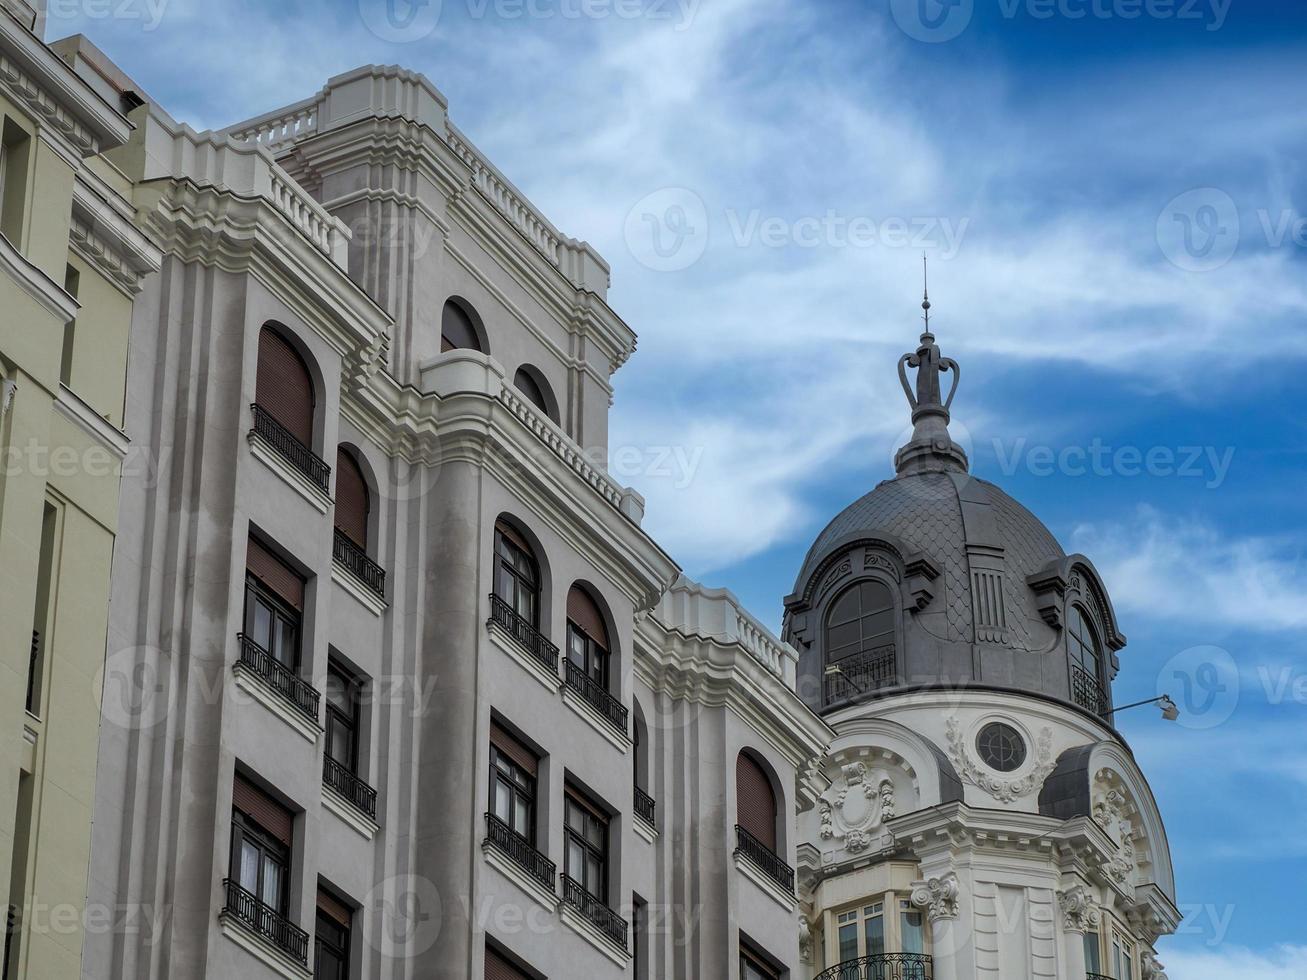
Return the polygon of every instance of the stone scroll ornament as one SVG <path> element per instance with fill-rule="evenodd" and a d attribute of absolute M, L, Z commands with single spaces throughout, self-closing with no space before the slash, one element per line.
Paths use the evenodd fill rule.
<path fill-rule="evenodd" d="M 1004 778 L 987 771 L 972 757 L 958 719 L 952 716 L 947 723 L 947 734 L 950 750 L 950 757 L 960 775 L 1000 802 L 1009 803 L 1028 796 L 1040 789 L 1056 765 L 1052 752 L 1052 729 L 1046 727 L 1040 731 L 1034 752 L 1035 768 L 1024 776 L 1017 778 Z"/>
<path fill-rule="evenodd" d="M 1088 890 L 1082 885 L 1076 885 L 1058 894 L 1058 900 L 1063 919 L 1063 926 L 1066 931 L 1081 933 L 1090 931 L 1098 925 L 1101 920 L 1101 913 L 1094 903 Z"/>
<path fill-rule="evenodd" d="M 910 896 L 912 905 L 926 909 L 928 917 L 932 922 L 942 918 L 953 918 L 957 916 L 960 889 L 956 873 L 950 872 L 940 877 L 931 878 L 915 885 Z"/>
<path fill-rule="evenodd" d="M 879 780 L 869 774 L 865 764 L 859 761 L 842 765 L 838 779 L 828 792 L 834 794 L 833 799 L 824 796 L 819 799 L 820 837 L 824 840 L 843 839 L 844 849 L 857 853 L 870 847 L 874 837 L 871 831 L 896 815 L 894 788 L 890 779 L 881 774 Z"/>

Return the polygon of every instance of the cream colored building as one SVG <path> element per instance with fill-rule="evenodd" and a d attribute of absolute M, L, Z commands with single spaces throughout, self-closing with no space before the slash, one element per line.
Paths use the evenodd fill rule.
<path fill-rule="evenodd" d="M 104 79 L 90 84 L 40 38 L 41 12 L 19 0 L 0 2 L 0 110 L 4 134 L 0 173 L 0 498 L 0 739 L 0 886 L 11 908 L 4 949 L 4 978 L 75 979 L 80 973 L 98 734 L 97 696 L 105 653 L 110 568 L 117 525 L 120 471 L 129 446 L 122 431 L 128 343 L 133 298 L 144 274 L 159 267 L 160 253 L 133 225 L 129 181 L 98 154 L 126 142 L 132 129 L 125 115 L 133 103 Z"/>

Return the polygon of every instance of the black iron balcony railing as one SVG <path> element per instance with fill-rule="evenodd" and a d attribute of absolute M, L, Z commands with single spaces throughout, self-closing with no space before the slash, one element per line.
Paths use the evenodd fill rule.
<path fill-rule="evenodd" d="M 3 953 L 3 961 L 0 965 L 0 978 L 7 978 L 10 974 L 11 955 L 13 951 L 13 940 L 18 931 L 18 908 L 10 904 L 7 909 L 5 939 Z"/>
<path fill-rule="evenodd" d="M 312 721 L 317 722 L 320 693 L 311 685 L 242 632 L 238 637 L 240 648 L 240 663 L 260 680 Z"/>
<path fill-rule="evenodd" d="M 25 705 L 26 711 L 33 712 L 35 703 L 36 683 L 39 665 L 40 649 L 40 631 L 33 630 L 31 643 Z"/>
<path fill-rule="evenodd" d="M 634 789 L 634 809 L 636 816 L 643 820 L 649 827 L 656 827 L 656 801 L 637 785 Z"/>
<path fill-rule="evenodd" d="M 883 953 L 846 961 L 829 968 L 818 974 L 815 980 L 933 980 L 933 965 L 931 957 L 923 954 L 903 953 Z"/>
<path fill-rule="evenodd" d="M 492 813 L 486 812 L 487 842 L 505 855 L 550 892 L 554 891 L 556 865 L 534 847 L 528 838 L 520 834 Z"/>
<path fill-rule="evenodd" d="M 237 881 L 229 878 L 223 882 L 226 893 L 224 913 L 249 929 L 300 963 L 307 964 L 308 934 L 275 910 L 261 901 L 257 896 L 241 887 Z"/>
<path fill-rule="evenodd" d="M 894 684 L 897 680 L 896 665 L 896 648 L 894 644 L 888 644 L 835 661 L 834 665 L 839 671 L 825 675 L 825 704 L 832 704 Z"/>
<path fill-rule="evenodd" d="M 1079 706 L 1101 716 L 1105 716 L 1109 707 L 1107 699 L 1101 684 L 1085 670 L 1077 665 L 1072 665 L 1072 689 L 1073 699 Z"/>
<path fill-rule="evenodd" d="M 626 920 L 600 900 L 591 894 L 578 882 L 564 874 L 561 877 L 563 885 L 563 900 L 578 911 L 605 935 L 624 950 L 627 948 L 628 924 Z"/>
<path fill-rule="evenodd" d="M 375 819 L 377 791 L 340 763 L 329 756 L 324 756 L 323 783 L 344 798 L 370 819 Z"/>
<path fill-rule="evenodd" d="M 368 556 L 365 550 L 340 530 L 334 529 L 333 558 L 380 598 L 385 598 L 385 570 Z"/>
<path fill-rule="evenodd" d="M 1109 976 L 1109 975 L 1091 972 L 1086 973 L 1087 980 L 1114 980 L 1116 979 Z"/>
<path fill-rule="evenodd" d="M 795 872 L 786 862 L 767 845 L 751 834 L 742 826 L 736 825 L 737 843 L 736 854 L 744 856 L 770 878 L 788 892 L 792 894 L 794 890 Z"/>
<path fill-rule="evenodd" d="M 254 419 L 253 432 L 267 442 L 282 458 L 324 492 L 328 492 L 331 467 L 272 416 L 268 410 L 255 403 L 251 407 Z"/>
<path fill-rule="evenodd" d="M 528 620 L 513 609 L 511 605 L 497 595 L 491 593 L 491 621 L 506 631 L 521 646 L 537 660 L 548 668 L 556 675 L 558 662 L 558 648 L 539 632 Z"/>
<path fill-rule="evenodd" d="M 566 661 L 566 685 L 601 714 L 607 722 L 624 735 L 627 731 L 628 709 L 617 699 L 586 673 L 584 668 L 574 663 L 570 659 Z"/>

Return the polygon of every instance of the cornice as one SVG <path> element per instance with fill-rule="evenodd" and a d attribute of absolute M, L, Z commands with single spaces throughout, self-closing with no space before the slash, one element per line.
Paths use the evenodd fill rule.
<path fill-rule="evenodd" d="M 394 321 L 318 245 L 306 238 L 271 201 L 263 197 L 246 197 L 212 186 L 201 186 L 188 179 L 171 177 L 141 182 L 135 190 L 136 203 L 143 220 L 164 251 L 184 262 L 193 262 L 235 274 L 252 274 L 298 312 L 344 360 L 342 381 L 373 374 L 385 360 Z"/>
<path fill-rule="evenodd" d="M 29 296 L 61 324 L 65 324 L 75 318 L 79 305 L 64 289 L 24 256 L 4 235 L 0 233 L 0 271 L 5 273 Z"/>
<path fill-rule="evenodd" d="M 11 97 L 40 120 L 43 128 L 57 135 L 60 142 L 74 153 L 74 159 L 95 155 L 105 149 L 124 144 L 131 137 L 132 125 L 39 39 L 11 16 L 0 16 L 0 83 Z"/>
<path fill-rule="evenodd" d="M 102 181 L 84 169 L 77 176 L 74 184 L 70 233 L 70 245 L 86 262 L 99 270 L 110 283 L 130 298 L 139 293 L 145 276 L 160 269 L 163 255 L 161 249 L 135 226 L 130 217 L 130 210 L 114 206 L 113 199 L 104 196 L 105 187 Z"/>
<path fill-rule="evenodd" d="M 97 412 L 70 388 L 61 383 L 54 402 L 54 410 L 79 428 L 93 440 L 111 453 L 120 461 L 126 458 L 130 445 L 129 437 Z"/>

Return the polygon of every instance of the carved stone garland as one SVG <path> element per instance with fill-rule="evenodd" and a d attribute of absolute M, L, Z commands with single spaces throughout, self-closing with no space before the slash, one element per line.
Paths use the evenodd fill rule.
<path fill-rule="evenodd" d="M 1052 729 L 1047 727 L 1041 729 L 1036 742 L 1034 756 L 1035 766 L 1028 774 L 1018 778 L 1006 778 L 996 775 L 980 765 L 972 756 L 958 719 L 955 715 L 947 721 L 947 736 L 950 748 L 950 758 L 960 775 L 1000 802 L 1009 803 L 1028 796 L 1039 790 L 1056 765 L 1052 752 Z"/>

